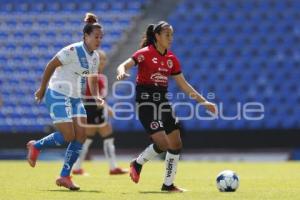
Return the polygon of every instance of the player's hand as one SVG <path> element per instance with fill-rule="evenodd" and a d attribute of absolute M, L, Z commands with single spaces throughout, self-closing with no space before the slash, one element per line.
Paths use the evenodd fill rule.
<path fill-rule="evenodd" d="M 118 82 L 120 80 L 122 80 L 128 77 L 130 77 L 130 74 L 127 73 L 123 71 L 124 72 L 118 72 L 117 77 Z"/>
<path fill-rule="evenodd" d="M 45 94 L 45 91 L 46 89 L 42 87 L 41 87 L 35 92 L 34 96 L 35 94 L 35 101 L 38 103 L 40 103 L 42 100 Z"/>
<path fill-rule="evenodd" d="M 94 99 L 96 100 L 95 101 L 98 108 L 102 108 L 104 106 L 105 102 L 102 98 L 98 97 Z"/>
<path fill-rule="evenodd" d="M 208 111 L 215 115 L 217 115 L 217 113 L 218 113 L 216 104 L 215 104 L 211 102 L 205 101 L 207 102 L 201 103 L 201 104 L 205 106 Z"/>

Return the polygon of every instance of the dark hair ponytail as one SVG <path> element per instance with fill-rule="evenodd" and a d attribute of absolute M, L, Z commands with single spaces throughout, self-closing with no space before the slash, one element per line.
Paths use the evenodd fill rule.
<path fill-rule="evenodd" d="M 152 24 L 149 24 L 146 31 L 143 36 L 140 46 L 142 48 L 154 43 L 156 39 L 155 40 L 154 26 L 156 25 Z"/>
<path fill-rule="evenodd" d="M 172 26 L 165 21 L 160 21 L 156 24 L 149 24 L 146 31 L 143 36 L 140 44 L 140 48 L 142 48 L 155 43 L 156 41 L 155 33 L 156 35 L 156 33 L 160 34 L 163 29 L 164 28 L 168 26 L 168 27 Z"/>
<path fill-rule="evenodd" d="M 87 33 L 88 35 L 96 28 L 102 29 L 102 26 L 98 23 L 98 19 L 96 15 L 92 13 L 86 13 L 84 20 L 85 24 L 86 23 L 83 29 L 83 34 Z"/>

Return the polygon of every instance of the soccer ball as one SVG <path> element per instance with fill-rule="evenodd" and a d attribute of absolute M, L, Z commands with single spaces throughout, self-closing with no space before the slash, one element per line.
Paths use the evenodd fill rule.
<path fill-rule="evenodd" d="M 239 178 L 237 174 L 233 171 L 229 170 L 225 170 L 221 172 L 217 175 L 216 181 L 217 187 L 221 192 L 232 192 L 236 191 L 239 186 Z"/>

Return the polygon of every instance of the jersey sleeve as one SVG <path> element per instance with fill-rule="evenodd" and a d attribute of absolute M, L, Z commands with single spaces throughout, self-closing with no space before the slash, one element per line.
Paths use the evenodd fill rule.
<path fill-rule="evenodd" d="M 66 47 L 62 49 L 56 54 L 56 56 L 63 65 L 65 65 L 69 64 L 73 62 L 75 58 L 75 51 L 74 47 Z"/>
<path fill-rule="evenodd" d="M 145 54 L 144 56 L 145 53 L 141 51 L 136 51 L 132 56 L 133 61 L 134 59 L 135 65 L 137 65 L 141 63 L 145 60 Z"/>
<path fill-rule="evenodd" d="M 173 64 L 172 62 L 173 65 L 171 75 L 177 75 L 181 73 L 182 73 L 181 70 L 181 66 L 179 61 L 177 57 L 175 55 L 172 60 Z"/>

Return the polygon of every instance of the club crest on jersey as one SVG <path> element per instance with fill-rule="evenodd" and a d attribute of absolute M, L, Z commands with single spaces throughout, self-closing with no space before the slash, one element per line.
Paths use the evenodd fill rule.
<path fill-rule="evenodd" d="M 152 62 L 156 64 L 158 63 L 158 60 L 155 56 L 153 59 L 152 57 Z"/>
<path fill-rule="evenodd" d="M 171 69 L 173 66 L 173 61 L 170 59 L 168 59 L 167 62 L 167 66 Z"/>
<path fill-rule="evenodd" d="M 144 56 L 141 54 L 140 54 L 137 59 L 138 63 L 139 63 L 145 60 Z"/>
<path fill-rule="evenodd" d="M 157 130 L 159 128 L 160 124 L 157 122 L 153 121 L 152 123 L 151 121 L 150 128 L 153 130 Z"/>
<path fill-rule="evenodd" d="M 96 65 L 97 59 L 95 58 L 93 58 L 93 65 Z"/>

